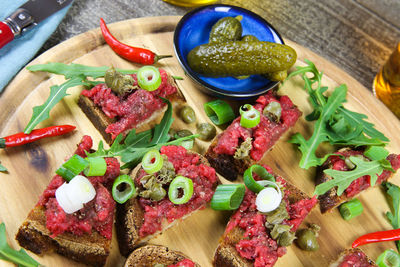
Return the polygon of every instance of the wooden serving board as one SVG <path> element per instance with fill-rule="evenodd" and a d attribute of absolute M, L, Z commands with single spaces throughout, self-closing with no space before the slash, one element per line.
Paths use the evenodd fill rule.
<path fill-rule="evenodd" d="M 36 203 L 40 195 L 64 159 L 72 154 L 83 134 L 92 135 L 96 145 L 102 137 L 82 112 L 76 104 L 81 88 L 72 88 L 67 91 L 72 95 L 65 97 L 51 112 L 49 118 L 37 127 L 65 124 L 77 125 L 77 130 L 73 133 L 65 136 L 46 139 L 32 144 L 0 151 L 1 163 L 8 168 L 9 174 L 0 174 L 0 220 L 6 224 L 8 240 L 14 248 L 19 248 L 14 238 L 19 226 Z M 317 224 L 322 228 L 319 238 L 320 248 L 318 252 L 305 252 L 292 245 L 285 256 L 279 259 L 276 266 L 327 266 L 343 249 L 348 248 L 356 237 L 369 232 L 393 228 L 385 219 L 384 213 L 390 209 L 384 194 L 380 188 L 374 188 L 359 196 L 365 210 L 362 215 L 348 222 L 342 219 L 337 210 L 322 216 L 317 206 L 305 220 Z M 333 87 L 341 83 L 346 83 L 349 89 L 346 105 L 349 109 L 364 113 L 391 141 L 388 148 L 391 152 L 400 153 L 400 124 L 396 117 L 365 88 L 337 67 L 310 51 L 290 41 L 285 41 L 297 50 L 300 66 L 305 58 L 310 59 L 326 74 L 323 84 Z M 219 212 L 207 207 L 151 241 L 151 243 L 167 245 L 169 248 L 182 251 L 204 267 L 210 266 L 219 238 L 222 234 L 231 212 Z M 24 69 L 14 78 L 0 98 L 0 136 L 5 136 L 23 130 L 31 116 L 33 107 L 41 104 L 47 99 L 50 85 L 63 83 L 63 77 L 44 73 L 31 73 Z M 51 62 L 77 63 L 96 66 L 111 65 L 121 68 L 138 68 L 139 66 L 126 61 L 117 56 L 103 41 L 99 28 L 75 37 L 53 48 L 34 60 L 31 64 Z M 180 17 L 171 16 L 135 19 L 109 25 L 113 34 L 125 43 L 150 48 L 158 54 L 173 54 L 173 31 Z M 296 147 L 286 142 L 290 135 L 298 131 L 311 136 L 312 125 L 304 120 L 304 115 L 293 129 L 278 142 L 273 149 L 263 158 L 262 162 L 268 164 L 279 174 L 310 195 L 313 194 L 315 169 L 303 170 L 298 167 L 300 155 Z M 186 99 L 188 104 L 196 110 L 198 122 L 208 121 L 203 110 L 203 103 L 213 99 L 199 91 L 196 85 L 184 73 L 174 56 L 161 62 L 156 66 L 164 68 L 174 75 L 185 77 L 183 81 L 177 82 Z M 288 82 L 280 89 L 280 93 L 289 95 L 295 104 L 307 115 L 311 110 L 300 78 Z M 81 266 L 80 264 L 53 253 L 40 257 L 31 253 L 44 266 Z M 365 246 L 361 248 L 373 259 L 386 249 L 395 248 L 393 241 Z M 107 266 L 122 266 L 125 259 L 119 255 L 118 248 L 114 235 L 112 254 L 108 262 Z M 196 149 L 203 154 L 209 143 L 196 140 Z M 177 119 L 174 126 L 194 129 L 194 125 L 187 126 Z M 396 174 L 392 181 L 400 185 L 400 175 Z"/>

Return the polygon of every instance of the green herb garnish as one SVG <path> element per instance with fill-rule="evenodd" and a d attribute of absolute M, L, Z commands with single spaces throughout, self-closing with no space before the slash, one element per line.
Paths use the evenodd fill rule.
<path fill-rule="evenodd" d="M 302 153 L 302 157 L 299 164 L 301 168 L 308 169 L 308 168 L 321 165 L 326 159 L 328 154 L 321 158 L 317 157 L 316 151 L 320 144 L 324 142 L 328 142 L 332 145 L 361 146 L 364 145 L 377 145 L 384 146 L 389 140 L 382 133 L 375 129 L 372 123 L 365 121 L 368 116 L 356 112 L 350 111 L 343 107 L 343 103 L 346 102 L 347 89 L 346 85 L 341 85 L 335 88 L 329 98 L 326 94 L 328 88 L 321 85 L 323 73 L 318 71 L 314 64 L 308 60 L 305 60 L 308 65 L 304 67 L 297 67 L 297 70 L 291 73 L 288 78 L 292 77 L 296 75 L 301 75 L 305 83 L 305 89 L 309 95 L 309 99 L 310 103 L 313 108 L 312 112 L 306 116 L 306 120 L 311 121 L 315 121 L 314 131 L 311 137 L 307 141 L 299 132 L 292 137 L 289 142 L 299 145 L 299 148 Z"/>
<path fill-rule="evenodd" d="M 15 263 L 19 266 L 32 267 L 36 267 L 41 265 L 37 262 L 27 254 L 25 250 L 21 249 L 18 251 L 11 248 L 8 244 L 6 238 L 6 233 L 5 224 L 1 222 L 0 227 L 0 259 L 3 260 Z"/>
<path fill-rule="evenodd" d="M 363 176 L 368 175 L 370 176 L 370 185 L 373 186 L 376 182 L 378 177 L 383 171 L 385 169 L 393 171 L 393 170 L 389 161 L 385 159 L 381 160 L 367 161 L 358 157 L 350 156 L 350 161 L 356 166 L 353 170 L 349 171 L 341 171 L 330 169 L 324 170 L 324 173 L 332 177 L 333 179 L 323 183 L 316 186 L 314 194 L 321 195 L 325 193 L 332 188 L 337 186 L 337 195 L 340 196 L 353 181 Z"/>
<path fill-rule="evenodd" d="M 159 150 L 162 146 L 169 145 L 180 145 L 182 141 L 193 139 L 199 135 L 192 135 L 180 138 L 172 141 L 168 141 L 169 139 L 168 132 L 174 119 L 172 117 L 172 106 L 169 100 L 162 98 L 169 105 L 159 125 L 158 123 L 154 128 L 137 134 L 134 129 L 129 132 L 122 144 L 123 134 L 118 135 L 111 146 L 109 150 L 104 149 L 103 143 L 101 140 L 95 153 L 87 153 L 87 157 L 113 157 L 117 156 L 121 157 L 121 161 L 125 163 L 121 168 L 122 169 L 135 167 L 139 163 L 140 163 L 144 155 L 149 151 L 154 149 Z"/>
<path fill-rule="evenodd" d="M 386 193 L 391 197 L 392 203 L 393 212 L 387 212 L 386 215 L 393 228 L 396 229 L 400 228 L 400 187 L 389 182 L 387 182 L 383 184 L 383 185 L 386 190 Z M 396 240 L 396 243 L 398 251 L 400 251 L 400 242 Z"/>
<path fill-rule="evenodd" d="M 7 172 L 8 171 L 7 168 L 0 164 L 0 172 Z"/>
<path fill-rule="evenodd" d="M 67 89 L 80 85 L 91 86 L 104 82 L 102 81 L 98 81 L 88 80 L 88 78 L 96 79 L 104 76 L 106 71 L 109 67 L 105 66 L 99 67 L 95 67 L 72 63 L 68 65 L 61 63 L 48 63 L 46 64 L 40 64 L 27 67 L 27 69 L 34 72 L 39 71 L 44 71 L 56 74 L 64 75 L 66 82 L 60 85 L 51 86 L 49 96 L 45 103 L 40 106 L 34 107 L 32 116 L 28 124 L 25 128 L 24 133 L 28 134 L 33 130 L 35 126 L 49 117 L 50 110 L 67 95 Z M 118 69 L 116 70 L 124 74 L 131 74 L 137 72 L 134 70 L 126 70 Z"/>

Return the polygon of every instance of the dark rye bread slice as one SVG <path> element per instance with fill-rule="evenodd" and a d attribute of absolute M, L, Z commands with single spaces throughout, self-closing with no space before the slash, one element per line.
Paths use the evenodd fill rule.
<path fill-rule="evenodd" d="M 209 161 L 212 167 L 220 174 L 225 178 L 231 181 L 237 180 L 238 175 L 244 174 L 244 171 L 257 162 L 257 161 L 248 156 L 242 159 L 236 159 L 234 155 L 224 154 L 219 154 L 214 151 L 214 149 L 225 132 L 225 131 L 215 137 L 205 153 L 205 156 Z M 264 157 L 268 151 L 272 149 L 275 144 L 293 125 L 291 125 L 282 133 L 277 133 L 273 131 L 270 133 L 274 140 L 272 143 L 271 147 L 266 150 L 263 154 Z M 285 111 L 293 115 L 292 111 L 293 112 L 298 114 L 295 114 L 298 116 L 294 123 L 296 122 L 301 115 L 301 111 L 297 107 L 297 106 L 291 103 L 292 106 Z M 275 100 L 281 101 L 282 96 L 278 96 L 275 91 L 271 91 L 264 95 L 272 95 Z"/>
<path fill-rule="evenodd" d="M 46 227 L 46 219 L 45 210 L 42 206 L 37 206 L 29 213 L 27 218 L 19 229 L 16 235 L 16 239 L 21 246 L 39 255 L 49 252 L 56 252 L 66 257 L 85 264 L 93 266 L 104 266 L 110 252 L 111 242 L 112 241 L 100 235 L 96 230 L 89 234 L 85 234 L 81 236 L 77 236 L 70 233 L 64 233 L 52 238 L 50 232 Z"/>
<path fill-rule="evenodd" d="M 337 194 L 337 186 L 328 191 L 324 194 L 318 197 L 320 206 L 321 213 L 331 212 L 333 209 L 341 204 L 350 200 L 356 196 L 351 197 L 347 197 L 345 193 L 339 196 Z M 332 180 L 333 178 L 322 171 L 332 168 L 332 164 L 328 158 L 317 170 L 315 182 L 316 185 Z M 351 149 L 346 147 L 337 151 L 339 152 L 350 151 Z M 385 181 L 390 179 L 394 174 L 392 171 L 390 175 Z M 366 190 L 370 188 L 369 186 Z"/>
<path fill-rule="evenodd" d="M 347 255 L 355 254 L 359 254 L 367 265 L 363 265 L 361 266 L 366 266 L 377 267 L 377 266 L 374 261 L 369 258 L 361 249 L 357 248 L 353 248 L 351 249 L 347 249 L 342 252 L 339 256 L 338 259 L 330 264 L 329 267 L 338 267 L 343 261 Z M 351 263 L 355 266 L 357 266 L 353 263 Z"/>
<path fill-rule="evenodd" d="M 106 142 L 111 145 L 113 141 L 110 134 L 105 131 L 107 127 L 111 124 L 116 122 L 116 118 L 110 118 L 102 111 L 101 107 L 95 105 L 93 101 L 89 98 L 83 95 L 79 95 L 78 105 L 89 119 L 95 127 L 101 134 Z M 174 85 L 177 89 L 176 93 L 168 96 L 167 99 L 171 102 L 173 106 L 179 105 L 185 102 L 184 96 L 180 91 L 174 79 L 168 74 L 168 83 Z M 148 118 L 136 126 L 135 130 L 160 117 L 164 113 L 167 108 L 167 105 L 163 108 L 155 112 Z M 123 133 L 125 136 L 131 129 Z"/>
<path fill-rule="evenodd" d="M 162 230 L 157 232 L 152 235 L 146 236 L 145 238 L 141 238 L 139 234 L 140 229 L 143 224 L 144 220 L 144 214 L 145 212 L 141 206 L 137 197 L 136 198 L 132 198 L 122 205 L 117 204 L 116 211 L 116 223 L 115 221 L 118 242 L 121 255 L 125 256 L 127 257 L 135 248 L 171 227 L 188 217 L 196 211 L 199 210 L 198 209 L 191 212 L 183 216 L 182 218 L 174 220 L 172 223 L 167 223 L 165 219 L 162 224 Z M 138 173 L 142 165 L 138 165 L 131 173 L 131 177 L 135 177 Z M 210 166 L 207 160 L 201 155 L 195 152 L 189 152 L 194 153 L 200 156 L 201 163 L 205 165 Z"/>
<path fill-rule="evenodd" d="M 162 264 L 166 266 L 176 264 L 181 261 L 189 258 L 182 253 L 178 251 L 171 250 L 165 246 L 155 245 L 147 245 L 142 247 L 138 248 L 130 254 L 125 263 L 124 267 L 152 267 L 156 264 Z M 199 267 L 201 266 L 195 263 L 195 267 Z"/>
<path fill-rule="evenodd" d="M 224 234 L 220 239 L 219 244 L 214 255 L 213 266 L 218 267 L 253 267 L 253 262 L 240 256 L 235 247 L 238 242 L 243 239 L 245 231 L 239 227 L 235 226 L 230 232 Z M 288 203 L 295 203 L 301 200 L 310 198 L 306 194 L 296 187 L 288 182 L 286 184 L 286 190 L 289 190 L 290 194 L 288 197 Z"/>

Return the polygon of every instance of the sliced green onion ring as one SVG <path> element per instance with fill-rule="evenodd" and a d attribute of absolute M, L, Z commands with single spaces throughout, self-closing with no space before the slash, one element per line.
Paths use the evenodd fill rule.
<path fill-rule="evenodd" d="M 76 175 L 75 173 L 70 170 L 65 168 L 62 166 L 56 170 L 56 174 L 60 175 L 64 180 L 68 182 L 72 180 Z"/>
<path fill-rule="evenodd" d="M 76 154 L 74 154 L 71 158 L 66 161 L 62 166 L 67 169 L 71 170 L 73 172 L 77 175 L 83 171 L 84 169 L 88 167 L 89 163 L 87 160 Z"/>
<path fill-rule="evenodd" d="M 256 193 L 257 193 L 264 189 L 264 186 L 263 186 L 253 178 L 253 172 L 257 174 L 261 179 L 270 181 L 275 183 L 275 179 L 273 175 L 268 172 L 263 166 L 255 164 L 250 167 L 244 172 L 243 176 L 244 182 L 247 188 Z"/>
<path fill-rule="evenodd" d="M 243 113 L 251 110 L 255 108 L 250 104 L 246 104 L 242 106 L 239 108 L 239 112 L 241 116 Z"/>
<path fill-rule="evenodd" d="M 223 185 L 218 185 L 214 194 L 211 201 L 211 208 L 215 210 L 233 210 L 238 209 L 244 197 L 245 191 L 245 186 L 242 184 L 221 184 Z"/>
<path fill-rule="evenodd" d="M 89 163 L 89 165 L 84 171 L 85 176 L 102 176 L 106 173 L 107 169 L 107 164 L 104 158 L 100 157 L 94 157 L 92 158 L 87 158 L 87 160 Z"/>
<path fill-rule="evenodd" d="M 156 150 L 152 149 L 154 150 L 149 150 L 144 156 L 142 160 L 142 166 L 143 168 L 148 174 L 152 174 L 157 172 L 162 168 L 163 164 L 163 159 L 161 155 L 158 150 Z"/>
<path fill-rule="evenodd" d="M 243 127 L 248 128 L 252 128 L 256 126 L 260 123 L 260 112 L 254 108 L 250 110 L 242 113 L 241 115 L 240 124 Z"/>
<path fill-rule="evenodd" d="M 168 192 L 168 196 L 171 202 L 175 204 L 183 204 L 188 202 L 192 196 L 193 194 L 193 181 L 189 178 L 187 178 L 182 176 L 178 176 L 174 178 L 170 184 Z"/>
<path fill-rule="evenodd" d="M 122 204 L 126 202 L 128 200 L 136 193 L 136 189 L 134 183 L 132 179 L 129 175 L 120 175 L 114 180 L 112 188 L 112 194 L 113 198 L 117 203 Z"/>
<path fill-rule="evenodd" d="M 387 249 L 389 250 L 385 250 L 381 255 L 379 255 L 376 261 L 376 264 L 380 267 L 389 267 L 400 266 L 400 256 L 398 253 L 391 249 Z"/>
<path fill-rule="evenodd" d="M 213 101 L 211 101 L 204 104 L 204 109 L 206 114 L 215 125 L 221 125 L 228 122 L 232 121 L 235 117 L 234 113 L 230 105 L 224 101 L 219 99 Z"/>
<path fill-rule="evenodd" d="M 156 67 L 152 66 L 144 66 L 139 69 L 137 73 L 137 77 L 138 85 L 143 89 L 149 91 L 153 91 L 157 89 L 158 89 L 161 84 L 161 76 L 159 71 Z"/>
<path fill-rule="evenodd" d="M 361 202 L 356 198 L 353 199 L 339 206 L 339 209 L 340 213 L 344 220 L 349 220 L 355 217 L 360 215 L 363 211 L 363 207 Z"/>
<path fill-rule="evenodd" d="M 367 157 L 372 160 L 379 160 L 386 159 L 390 152 L 383 147 L 381 146 L 370 146 L 365 150 L 364 155 Z"/>

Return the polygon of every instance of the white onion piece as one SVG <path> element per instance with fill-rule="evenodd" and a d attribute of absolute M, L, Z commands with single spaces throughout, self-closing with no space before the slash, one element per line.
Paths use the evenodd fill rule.
<path fill-rule="evenodd" d="M 66 183 L 64 183 L 56 190 L 55 195 L 57 201 L 60 206 L 67 214 L 71 214 L 80 209 L 83 208 L 83 204 L 81 203 L 72 203 L 68 195 L 68 184 Z"/>
<path fill-rule="evenodd" d="M 80 175 L 76 175 L 68 184 L 65 183 L 59 187 L 56 191 L 55 195 L 58 202 L 61 207 L 66 213 L 71 214 L 83 208 L 83 204 L 88 202 L 95 198 L 96 192 L 93 186 L 87 178 Z"/>
<path fill-rule="evenodd" d="M 269 212 L 274 210 L 279 207 L 280 203 L 281 203 L 282 197 L 279 187 L 278 188 L 279 192 L 274 188 L 270 187 L 266 187 L 257 194 L 256 201 L 256 205 L 257 209 L 261 212 Z"/>
<path fill-rule="evenodd" d="M 85 177 L 81 175 L 76 175 L 68 184 L 68 195 L 72 201 L 76 200 L 77 202 L 85 204 L 95 198 L 96 192 L 93 186 L 89 180 Z"/>

